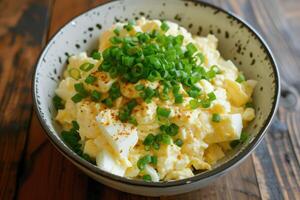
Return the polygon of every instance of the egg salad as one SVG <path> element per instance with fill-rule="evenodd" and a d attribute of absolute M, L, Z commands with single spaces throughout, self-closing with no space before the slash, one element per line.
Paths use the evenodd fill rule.
<path fill-rule="evenodd" d="M 246 80 L 244 76 L 230 60 L 224 60 L 217 49 L 218 40 L 213 34 L 206 37 L 194 36 L 184 28 L 173 22 L 141 19 L 134 21 L 114 24 L 111 28 L 100 35 L 98 49 L 89 54 L 85 52 L 70 56 L 63 77 L 56 90 L 53 102 L 57 112 L 55 119 L 64 128 L 60 136 L 70 148 L 83 158 L 96 165 L 101 169 L 113 174 L 133 179 L 140 179 L 154 182 L 176 180 L 192 177 L 197 173 L 205 170 L 209 170 L 233 148 L 248 139 L 248 135 L 244 130 L 248 123 L 256 117 L 251 97 L 257 81 L 251 80 Z"/>

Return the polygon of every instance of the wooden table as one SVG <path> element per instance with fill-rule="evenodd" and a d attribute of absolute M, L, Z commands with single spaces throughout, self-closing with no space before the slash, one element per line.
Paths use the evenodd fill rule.
<path fill-rule="evenodd" d="M 86 176 L 61 155 L 48 141 L 32 109 L 31 86 L 31 78 L 35 62 L 40 51 L 50 37 L 64 24 L 74 16 L 98 4 L 103 1 L 83 0 L 24 0 L 20 1 L 0 0 L 0 130 L 0 199 L 102 199 L 151 199 L 121 192 L 110 188 L 98 183 Z M 237 14 L 254 26 L 264 37 L 270 45 L 276 58 L 281 71 L 282 83 L 281 102 L 277 117 L 265 138 L 254 153 L 238 167 L 201 190 L 177 196 L 161 197 L 163 199 L 300 199 L 300 113 L 299 109 L 300 73 L 300 0 L 237 0 L 212 0 L 211 3 L 220 6 Z"/>

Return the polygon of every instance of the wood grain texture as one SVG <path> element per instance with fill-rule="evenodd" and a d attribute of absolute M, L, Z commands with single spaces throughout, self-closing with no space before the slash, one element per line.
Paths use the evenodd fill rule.
<path fill-rule="evenodd" d="M 31 68 L 47 30 L 47 17 L 39 19 L 39 33 L 33 32 L 24 28 L 25 19 L 32 20 L 38 11 L 30 9 L 32 5 L 38 5 L 33 1 L 26 1 L 16 4 L 5 0 L 0 2 L 0 45 L 0 92 L 1 103 L 0 108 L 0 126 L 1 130 L 0 141 L 0 199 L 10 199 L 14 197 L 14 189 L 18 188 L 17 198 L 22 199 L 162 199 L 166 200 L 173 199 L 187 200 L 192 199 L 300 199 L 300 105 L 299 101 L 300 83 L 300 50 L 299 41 L 300 27 L 299 0 L 289 0 L 285 1 L 273 0 L 213 0 L 207 1 L 235 13 L 246 20 L 260 32 L 270 46 L 275 56 L 282 75 L 282 97 L 279 110 L 275 119 L 264 140 L 254 153 L 239 166 L 214 182 L 206 187 L 194 192 L 175 196 L 155 198 L 137 196 L 118 191 L 103 185 L 89 178 L 81 172 L 58 152 L 48 141 L 35 115 L 32 118 L 28 134 L 28 140 L 26 140 L 26 130 L 29 126 L 31 107 L 29 82 L 24 84 L 21 80 L 30 80 Z M 44 9 L 43 16 L 52 11 L 48 38 L 52 35 L 71 18 L 103 1 L 99 0 L 71 0 L 49 1 L 44 0 L 39 3 Z M 21 74 L 17 74 L 14 70 L 9 69 L 16 65 Z M 10 80 L 20 79 L 17 83 Z M 26 15 L 26 9 L 31 11 Z M 16 111 L 21 114 L 15 115 Z M 16 124 L 23 124 L 17 127 Z"/>
<path fill-rule="evenodd" d="M 27 137 L 27 133 L 31 116 L 32 104 L 30 86 L 33 67 L 36 59 L 46 35 L 48 24 L 49 3 L 48 0 L 36 1 L 31 1 L 25 0 L 17 3 L 12 1 L 2 0 L 0 4 L 0 102 L 0 131 L 1 129 L 0 139 L 0 199 L 10 199 L 15 196 L 17 185 L 17 176 L 20 171 L 20 166 L 22 166 L 22 157 Z"/>

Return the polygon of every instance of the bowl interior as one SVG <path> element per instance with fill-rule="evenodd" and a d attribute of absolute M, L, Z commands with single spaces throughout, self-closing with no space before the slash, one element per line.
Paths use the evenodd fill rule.
<path fill-rule="evenodd" d="M 84 51 L 89 52 L 97 47 L 99 35 L 108 28 L 115 22 L 138 18 L 142 16 L 153 19 L 166 19 L 177 23 L 196 35 L 206 36 L 210 33 L 215 35 L 219 40 L 218 48 L 224 58 L 232 60 L 240 70 L 242 70 L 248 79 L 254 79 L 258 81 L 254 94 L 256 117 L 246 131 L 251 134 L 250 140 L 243 145 L 239 147 L 216 165 L 215 169 L 242 153 L 249 144 L 257 141 L 268 124 L 274 112 L 278 97 L 278 76 L 274 62 L 271 57 L 269 52 L 260 39 L 248 28 L 240 21 L 225 12 L 207 4 L 175 0 L 127 0 L 125 1 L 114 1 L 95 8 L 75 18 L 61 29 L 58 32 L 52 39 L 42 53 L 37 65 L 33 82 L 34 86 L 34 97 L 38 114 L 41 121 L 48 134 L 54 143 L 60 147 L 62 151 L 68 151 L 67 154 L 76 157 L 62 142 L 59 135 L 60 129 L 59 125 L 53 120 L 55 114 L 55 110 L 52 104 L 52 97 L 63 72 L 68 55 L 75 54 Z M 86 166 L 93 167 L 87 163 Z"/>

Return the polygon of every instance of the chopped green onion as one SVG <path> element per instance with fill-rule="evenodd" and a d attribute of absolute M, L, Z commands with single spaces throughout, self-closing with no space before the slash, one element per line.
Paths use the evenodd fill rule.
<path fill-rule="evenodd" d="M 85 83 L 89 84 L 93 84 L 97 79 L 97 77 L 90 75 L 85 79 Z"/>
<path fill-rule="evenodd" d="M 188 93 L 190 97 L 197 98 L 199 97 L 201 92 L 200 88 L 198 88 L 194 86 L 190 88 L 187 92 Z"/>
<path fill-rule="evenodd" d="M 134 62 L 134 57 L 127 56 L 123 56 L 122 59 L 122 64 L 128 67 L 132 66 Z"/>
<path fill-rule="evenodd" d="M 161 142 L 165 144 L 171 144 L 172 138 L 167 134 L 163 133 L 162 135 L 161 133 Z"/>
<path fill-rule="evenodd" d="M 155 137 L 153 134 L 149 134 L 144 140 L 143 144 L 149 146 L 153 144 Z"/>
<path fill-rule="evenodd" d="M 146 87 L 144 85 L 140 84 L 138 85 L 136 85 L 135 88 L 137 91 L 140 91 L 144 89 Z"/>
<path fill-rule="evenodd" d="M 143 175 L 142 179 L 147 182 L 153 181 L 152 180 L 152 179 L 150 175 L 146 174 L 147 175 Z"/>
<path fill-rule="evenodd" d="M 134 119 L 131 115 L 131 113 L 133 109 L 137 104 L 136 100 L 134 99 L 130 101 L 124 106 L 124 107 L 120 109 L 119 116 L 120 120 L 123 122 L 125 122 L 131 120 L 130 122 L 133 124 L 137 124 L 135 118 Z"/>
<path fill-rule="evenodd" d="M 82 155 L 80 155 L 83 159 L 95 165 L 96 165 L 96 161 L 87 154 L 86 153 L 82 153 Z"/>
<path fill-rule="evenodd" d="M 210 101 L 212 101 L 216 100 L 216 96 L 214 92 L 211 92 L 207 94 L 208 97 Z"/>
<path fill-rule="evenodd" d="M 110 37 L 110 42 L 113 44 L 118 44 L 122 43 L 122 38 L 115 36 L 111 38 Z"/>
<path fill-rule="evenodd" d="M 214 66 L 211 66 L 211 70 L 215 71 L 217 73 L 215 74 L 220 74 L 221 72 L 220 68 L 216 65 L 212 65 Z"/>
<path fill-rule="evenodd" d="M 201 105 L 199 101 L 197 99 L 193 99 L 189 101 L 189 105 L 191 109 L 195 109 L 199 107 Z"/>
<path fill-rule="evenodd" d="M 172 91 L 174 95 L 178 94 L 180 90 L 180 86 L 181 85 L 177 84 L 173 86 Z"/>
<path fill-rule="evenodd" d="M 105 62 L 103 62 L 98 69 L 99 71 L 104 70 L 102 71 L 108 72 L 112 67 L 111 63 Z"/>
<path fill-rule="evenodd" d="M 179 127 L 174 123 L 172 123 L 169 127 L 167 133 L 168 135 L 173 136 L 177 135 L 179 131 Z"/>
<path fill-rule="evenodd" d="M 91 93 L 91 98 L 92 100 L 97 102 L 98 101 L 101 99 L 101 93 L 95 90 L 94 89 Z"/>
<path fill-rule="evenodd" d="M 157 107 L 157 108 L 156 112 L 158 116 L 167 118 L 167 116 L 168 118 L 171 112 L 171 110 L 167 108 Z"/>
<path fill-rule="evenodd" d="M 113 106 L 113 102 L 111 98 L 107 98 L 102 101 L 107 107 L 112 107 Z"/>
<path fill-rule="evenodd" d="M 159 150 L 160 148 L 160 144 L 158 142 L 154 142 L 152 145 L 152 146 L 155 150 Z"/>
<path fill-rule="evenodd" d="M 200 63 L 203 64 L 205 62 L 205 58 L 204 54 L 200 53 L 199 52 L 196 56 L 200 59 Z"/>
<path fill-rule="evenodd" d="M 101 58 L 101 53 L 96 50 L 94 51 L 93 51 L 91 55 L 93 59 L 98 60 L 102 59 Z"/>
<path fill-rule="evenodd" d="M 151 161 L 151 156 L 149 155 L 147 155 L 143 157 L 138 160 L 137 165 L 140 170 L 143 170 L 145 168 L 146 164 L 150 163 Z"/>
<path fill-rule="evenodd" d="M 175 123 L 171 123 L 169 126 L 165 125 L 161 125 L 160 128 L 161 131 L 171 136 L 174 136 L 178 134 L 179 128 Z"/>
<path fill-rule="evenodd" d="M 78 122 L 73 120 L 72 123 L 73 128 L 78 131 L 79 130 L 79 126 Z"/>
<path fill-rule="evenodd" d="M 64 107 L 63 101 L 59 96 L 55 95 L 52 100 L 53 102 L 53 104 L 56 110 L 63 109 L 64 109 L 65 105 Z"/>
<path fill-rule="evenodd" d="M 167 23 L 166 22 L 162 22 L 161 26 L 159 27 L 165 32 L 167 32 L 169 29 L 169 27 Z"/>
<path fill-rule="evenodd" d="M 197 50 L 196 46 L 192 43 L 190 43 L 185 47 L 187 48 L 187 52 L 189 56 L 192 56 Z"/>
<path fill-rule="evenodd" d="M 246 132 L 242 131 L 241 133 L 240 140 L 242 143 L 246 142 L 246 141 L 249 137 L 249 136 Z"/>
<path fill-rule="evenodd" d="M 183 145 L 183 141 L 182 140 L 178 138 L 179 139 L 176 139 L 174 143 L 178 146 L 181 147 Z"/>
<path fill-rule="evenodd" d="M 125 24 L 123 28 L 127 30 L 127 31 L 131 31 L 133 29 L 133 25 L 135 25 L 135 21 L 134 20 L 130 20 L 126 26 Z"/>
<path fill-rule="evenodd" d="M 146 151 L 150 151 L 151 146 L 149 146 L 145 145 L 144 148 Z"/>
<path fill-rule="evenodd" d="M 246 132 L 242 131 L 241 134 L 240 139 L 238 140 L 234 140 L 230 142 L 230 146 L 233 148 L 234 148 L 240 144 L 241 144 L 247 141 L 249 137 L 249 136 Z"/>
<path fill-rule="evenodd" d="M 202 79 L 211 79 L 220 71 L 217 66 L 212 66 L 208 72 L 202 67 L 198 65 L 205 63 L 205 56 L 199 52 L 196 45 L 192 43 L 187 44 L 184 49 L 183 42 L 184 38 L 182 35 L 174 36 L 164 34 L 169 29 L 167 22 L 162 22 L 161 29 L 164 31 L 153 30 L 149 33 L 143 33 L 139 32 L 134 35 L 124 37 L 120 37 L 118 28 L 114 30 L 114 34 L 110 39 L 113 45 L 105 49 L 102 54 L 103 60 L 98 70 L 108 72 L 112 78 L 120 78 L 121 81 L 135 84 L 141 80 L 158 81 L 162 83 L 169 82 L 171 86 L 164 87 L 162 92 L 144 86 L 136 86 L 136 90 L 140 92 L 140 97 L 147 103 L 151 102 L 153 97 L 158 97 L 163 100 L 170 100 L 170 91 L 174 92 L 173 93 L 175 104 L 183 103 L 183 95 L 179 94 L 180 88 L 180 84 L 183 84 L 190 96 L 198 99 L 201 94 L 201 90 L 194 85 Z M 135 22 L 131 21 L 123 27 L 128 31 L 132 30 Z M 117 91 L 113 96 L 115 92 L 109 91 L 109 98 L 113 101 L 119 96 Z M 212 102 L 203 102 L 205 107 Z M 213 97 L 208 99 L 212 101 Z M 198 108 L 199 103 L 196 104 Z"/>
<path fill-rule="evenodd" d="M 85 89 L 83 83 L 77 83 L 75 84 L 74 85 L 75 91 L 76 91 L 84 98 L 88 96 L 88 93 Z"/>
<path fill-rule="evenodd" d="M 61 135 L 62 139 L 71 149 L 77 153 L 80 153 L 81 149 L 81 144 L 79 143 L 80 139 L 79 133 L 76 130 L 72 129 L 69 131 L 62 131 Z"/>
<path fill-rule="evenodd" d="M 155 143 L 160 144 L 162 140 L 162 134 L 159 134 L 155 135 Z"/>
<path fill-rule="evenodd" d="M 213 113 L 212 117 L 212 121 L 215 122 L 220 122 L 221 121 L 221 117 L 220 114 L 216 113 Z"/>
<path fill-rule="evenodd" d="M 155 80 L 160 80 L 161 78 L 160 73 L 158 71 L 154 70 L 152 71 L 151 71 L 148 77 L 148 80 L 152 82 L 157 81 Z"/>
<path fill-rule="evenodd" d="M 74 87 L 76 91 L 80 93 L 84 93 L 85 91 L 84 87 L 82 83 L 77 83 L 73 85 L 75 86 Z"/>
<path fill-rule="evenodd" d="M 72 121 L 72 128 L 68 131 L 62 131 L 61 135 L 62 139 L 73 151 L 84 159 L 93 164 L 95 164 L 95 160 L 93 159 L 82 151 L 82 146 L 80 142 L 80 136 L 78 131 L 79 129 L 79 125 L 76 121 Z"/>
<path fill-rule="evenodd" d="M 182 45 L 184 38 L 184 36 L 182 35 L 177 35 L 174 39 L 174 43 L 177 45 Z"/>
<path fill-rule="evenodd" d="M 136 126 L 138 125 L 137 120 L 132 116 L 130 116 L 128 120 L 128 122 Z"/>
<path fill-rule="evenodd" d="M 176 104 L 180 104 L 183 103 L 183 95 L 179 94 L 175 95 L 175 102 Z"/>
<path fill-rule="evenodd" d="M 216 71 L 215 71 L 212 69 L 210 69 L 206 74 L 207 78 L 210 79 L 214 78 L 216 75 Z"/>
<path fill-rule="evenodd" d="M 80 72 L 79 70 L 75 68 L 72 68 L 68 70 L 69 75 L 76 80 L 77 80 L 81 77 Z"/>
<path fill-rule="evenodd" d="M 205 108 L 209 108 L 211 104 L 211 102 L 208 98 L 207 100 L 202 100 L 201 103 L 202 107 Z"/>
<path fill-rule="evenodd" d="M 109 93 L 111 100 L 114 100 L 120 97 L 121 95 L 120 88 L 118 84 L 119 83 L 114 82 L 109 91 Z"/>
<path fill-rule="evenodd" d="M 118 36 L 120 35 L 120 29 L 119 28 L 115 28 L 113 32 Z"/>
<path fill-rule="evenodd" d="M 254 108 L 254 104 L 251 102 L 247 102 L 245 105 L 246 108 Z"/>
<path fill-rule="evenodd" d="M 139 63 L 135 65 L 131 68 L 131 73 L 133 77 L 140 77 L 143 73 L 143 65 L 140 63 Z"/>
<path fill-rule="evenodd" d="M 239 74 L 236 80 L 236 82 L 241 83 L 245 81 L 245 78 L 243 74 Z"/>
<path fill-rule="evenodd" d="M 74 95 L 71 99 L 74 103 L 77 103 L 81 101 L 84 97 L 79 93 L 78 93 Z"/>
<path fill-rule="evenodd" d="M 156 165 L 158 160 L 157 156 L 151 156 L 151 164 Z"/>
<path fill-rule="evenodd" d="M 94 64 L 89 63 L 85 63 L 81 65 L 80 66 L 79 68 L 83 71 L 87 72 L 91 70 L 94 66 Z"/>
<path fill-rule="evenodd" d="M 148 87 L 144 89 L 145 90 L 141 92 L 140 96 L 144 99 L 146 103 L 150 103 L 152 98 L 156 95 L 156 94 L 155 90 L 150 88 L 151 87 Z"/>

